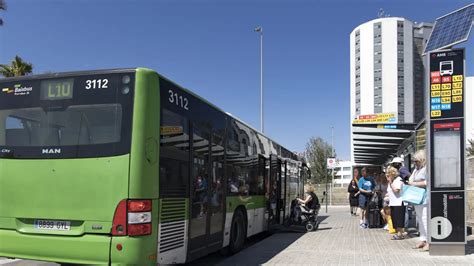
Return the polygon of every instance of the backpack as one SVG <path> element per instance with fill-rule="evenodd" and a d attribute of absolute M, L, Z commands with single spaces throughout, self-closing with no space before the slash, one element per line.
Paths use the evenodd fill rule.
<path fill-rule="evenodd" d="M 369 210 L 373 210 L 378 209 L 378 205 L 376 201 L 370 201 L 368 204 L 368 208 Z"/>

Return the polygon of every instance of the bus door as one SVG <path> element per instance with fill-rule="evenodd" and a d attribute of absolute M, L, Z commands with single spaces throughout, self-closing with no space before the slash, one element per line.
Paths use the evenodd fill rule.
<path fill-rule="evenodd" d="M 286 209 L 287 203 L 288 205 L 286 194 L 287 196 L 287 184 L 290 182 L 287 182 L 287 163 L 286 161 L 278 160 L 280 167 L 280 186 L 279 209 L 280 207 L 279 215 L 280 215 L 279 219 L 280 223 L 282 223 L 287 213 L 286 214 Z"/>
<path fill-rule="evenodd" d="M 283 222 L 283 218 L 284 210 L 283 212 L 284 204 L 284 176 L 282 177 L 282 160 L 278 159 L 276 155 L 270 155 L 270 179 L 269 177 L 270 184 L 270 205 L 269 224 L 278 224 Z"/>
<path fill-rule="evenodd" d="M 211 135 L 211 131 L 209 127 L 195 123 L 192 124 L 192 143 L 191 180 L 190 206 L 188 260 L 203 256 L 222 247 L 222 237 L 224 214 L 224 194 L 223 178 L 224 176 L 223 137 L 215 133 Z"/>
<path fill-rule="evenodd" d="M 304 185 L 308 179 L 307 169 L 306 166 L 303 166 L 302 168 L 301 166 L 299 170 L 300 174 L 298 182 L 298 188 L 297 193 L 298 197 L 304 197 Z"/>
<path fill-rule="evenodd" d="M 270 192 L 271 194 L 270 185 L 270 166 L 269 159 L 262 155 L 258 155 L 258 168 L 259 174 L 263 177 L 264 187 L 265 213 L 264 224 L 264 228 L 267 224 L 268 225 L 270 214 Z"/>
<path fill-rule="evenodd" d="M 224 143 L 224 130 L 217 131 L 213 129 L 211 147 L 211 162 L 210 183 L 209 190 L 210 188 L 208 216 L 209 220 L 209 238 L 208 245 L 211 252 L 222 248 L 223 240 L 223 232 L 225 217 L 225 201 L 226 191 L 224 151 L 225 144 Z"/>
<path fill-rule="evenodd" d="M 192 124 L 191 153 L 192 158 L 191 161 L 190 200 L 189 204 L 190 208 L 189 231 L 189 242 L 188 249 L 189 251 L 188 260 L 207 254 L 207 247 L 206 243 L 209 232 L 207 226 L 209 222 L 207 217 L 209 184 L 210 180 L 209 175 L 209 166 L 210 158 L 209 154 L 210 138 L 210 129 L 194 123 Z"/>

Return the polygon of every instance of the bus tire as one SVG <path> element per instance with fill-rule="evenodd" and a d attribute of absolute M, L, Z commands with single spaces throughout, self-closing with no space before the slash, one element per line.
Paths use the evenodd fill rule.
<path fill-rule="evenodd" d="M 233 217 L 231 225 L 231 230 L 229 248 L 229 252 L 230 254 L 234 254 L 241 250 L 243 248 L 246 237 L 246 227 L 245 216 L 242 210 L 241 209 L 237 209 L 234 214 Z"/>

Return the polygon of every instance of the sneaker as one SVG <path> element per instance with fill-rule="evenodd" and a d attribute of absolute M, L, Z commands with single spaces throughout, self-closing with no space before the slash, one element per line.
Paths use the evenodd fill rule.
<path fill-rule="evenodd" d="M 388 225 L 389 224 L 385 224 L 385 227 L 384 225 L 383 229 L 388 231 L 389 230 Z"/>
<path fill-rule="evenodd" d="M 367 229 L 367 224 L 363 223 L 361 223 L 360 226 L 360 228 L 365 229 Z"/>

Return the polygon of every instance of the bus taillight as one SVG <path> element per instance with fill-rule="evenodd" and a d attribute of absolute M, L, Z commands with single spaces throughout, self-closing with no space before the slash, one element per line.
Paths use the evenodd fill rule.
<path fill-rule="evenodd" d="M 112 228 L 112 235 L 117 236 L 122 236 L 127 235 L 127 200 L 123 199 L 125 200 L 120 201 L 115 211 Z"/>
<path fill-rule="evenodd" d="M 152 218 L 151 216 L 152 204 L 151 200 L 128 200 L 128 235 L 131 236 L 147 235 L 151 234 L 151 224 Z"/>
<path fill-rule="evenodd" d="M 151 235 L 151 223 L 146 223 L 148 224 L 129 224 L 128 227 L 128 235 L 131 236 Z"/>
<path fill-rule="evenodd" d="M 128 203 L 128 211 L 131 212 L 150 212 L 151 210 L 151 200 L 129 200 Z"/>
<path fill-rule="evenodd" d="M 126 235 L 133 236 L 147 235 L 151 234 L 152 230 L 151 221 L 152 223 L 152 218 L 151 214 L 152 206 L 151 200 L 122 200 L 117 206 L 113 221 L 112 235 L 118 236 L 122 236 Z"/>

